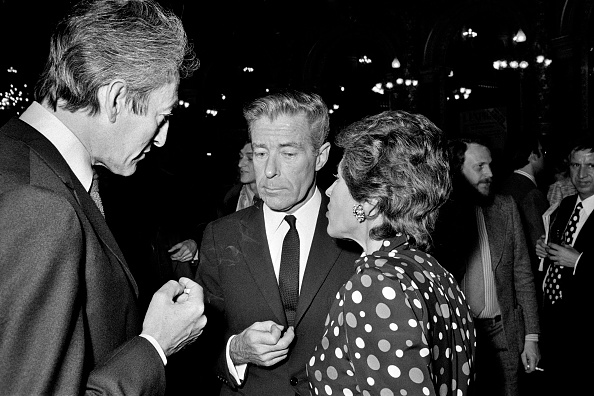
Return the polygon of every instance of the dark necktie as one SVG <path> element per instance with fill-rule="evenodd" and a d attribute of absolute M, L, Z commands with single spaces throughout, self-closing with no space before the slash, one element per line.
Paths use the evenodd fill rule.
<path fill-rule="evenodd" d="M 93 169 L 93 180 L 91 185 L 90 194 L 91 197 L 100 211 L 103 216 L 104 216 L 104 211 L 101 198 L 99 192 L 99 177 L 97 172 Z"/>
<path fill-rule="evenodd" d="M 290 227 L 284 239 L 282 249 L 279 277 L 279 288 L 288 324 L 292 327 L 294 324 L 295 314 L 297 306 L 299 291 L 299 258 L 300 254 L 299 243 L 299 236 L 295 225 L 296 219 L 294 215 L 287 215 L 285 218 Z"/>
<path fill-rule="evenodd" d="M 558 265 L 550 264 L 552 265 L 545 280 L 544 292 L 553 305 L 558 299 L 562 299 L 562 295 L 561 280 L 563 267 Z M 580 201 L 576 206 L 574 211 L 565 229 L 563 236 L 563 242 L 566 244 L 571 246 L 579 219 L 580 212 L 582 208 L 582 204 Z"/>

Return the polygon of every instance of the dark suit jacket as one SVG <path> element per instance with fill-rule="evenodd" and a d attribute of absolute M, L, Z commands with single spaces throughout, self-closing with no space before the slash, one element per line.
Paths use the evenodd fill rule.
<path fill-rule="evenodd" d="M 362 250 L 347 244 L 353 250 L 344 250 L 339 246 L 340 242 L 328 236 L 326 212 L 327 198 L 323 196 L 312 244 L 300 293 L 295 321 L 295 332 L 296 336 L 287 359 L 271 368 L 249 365 L 243 385 L 238 389 L 227 368 L 224 355 L 224 348 L 229 337 L 242 331 L 256 322 L 270 320 L 287 327 L 287 323 L 280 296 L 267 241 L 262 204 L 255 205 L 212 222 L 205 229 L 201 246 L 197 280 L 204 288 L 207 302 L 221 317 L 219 324 L 224 326 L 217 333 L 223 337 L 219 340 L 218 375 L 228 386 L 222 386 L 221 395 L 237 394 L 233 391 L 247 395 L 309 395 L 308 383 L 305 368 L 308 361 L 322 337 L 324 323 L 337 291 L 354 274 L 355 262 Z M 216 326 L 215 314 L 208 312 L 211 335 Z"/>
<path fill-rule="evenodd" d="M 496 290 L 508 346 L 512 352 L 519 356 L 523 350 L 525 334 L 540 333 L 540 327 L 535 286 L 520 216 L 514 200 L 510 196 L 496 195 L 492 204 L 482 208 L 489 242 L 491 260 L 495 278 Z M 436 238 L 436 249 L 435 256 L 440 263 L 461 281 L 465 273 L 465 266 L 472 249 L 472 244 L 477 242 L 476 220 L 456 218 L 451 213 L 439 214 L 442 219 Z"/>
<path fill-rule="evenodd" d="M 550 376 L 547 385 L 551 390 L 551 394 L 577 394 L 591 385 L 590 364 L 568 364 L 568 362 L 577 361 L 584 356 L 591 356 L 594 352 L 594 345 L 588 340 L 581 342 L 582 327 L 576 319 L 581 318 L 588 314 L 592 299 L 592 278 L 594 274 L 594 251 L 593 247 L 594 235 L 594 215 L 590 214 L 574 242 L 573 246 L 581 255 L 574 273 L 574 268 L 563 267 L 561 281 L 562 298 L 552 305 L 545 300 L 543 308 L 543 324 L 544 346 L 542 357 L 543 361 L 542 366 Z M 551 216 L 550 240 L 555 242 L 553 235 L 561 235 L 565 228 L 574 209 L 577 199 L 577 194 L 563 199 L 557 209 Z M 545 260 L 545 272 L 551 264 L 550 260 Z M 571 378 L 571 381 L 563 381 L 559 378 Z M 573 345 L 576 340 L 580 346 Z"/>
<path fill-rule="evenodd" d="M 593 247 L 594 235 L 594 221 L 592 213 L 584 224 L 574 242 L 573 246 L 581 255 L 574 274 L 574 268 L 564 267 L 562 270 L 562 285 L 563 297 L 555 304 L 566 318 L 575 318 L 578 316 L 572 316 L 579 314 L 583 315 L 584 303 L 591 300 L 591 281 L 594 274 L 594 251 Z M 551 216 L 551 226 L 550 235 L 561 235 L 565 228 L 574 209 L 578 195 L 576 194 L 563 199 L 560 205 L 557 209 Z M 549 260 L 545 260 L 545 272 L 551 263 Z M 567 330 L 574 329 L 570 326 L 566 326 Z"/>
<path fill-rule="evenodd" d="M 542 272 L 538 271 L 540 261 L 535 252 L 536 242 L 545 232 L 542 216 L 549 206 L 548 201 L 544 193 L 538 189 L 532 181 L 524 175 L 513 173 L 503 183 L 500 193 L 512 196 L 517 204 L 525 234 L 532 270 L 535 277 L 535 281 L 538 301 L 540 302 L 542 298 L 540 285 L 543 281 Z"/>
<path fill-rule="evenodd" d="M 548 201 L 544 193 L 537 188 L 532 181 L 525 176 L 517 173 L 513 173 L 505 181 L 502 186 L 500 193 L 512 196 L 514 199 L 520 212 L 522 223 L 525 229 L 526 239 L 530 252 L 535 254 L 536 241 L 544 234 L 544 226 L 542 216 L 549 206 Z"/>
<path fill-rule="evenodd" d="M 165 386 L 164 366 L 155 348 L 145 339 L 137 336 L 141 332 L 142 318 L 137 311 L 137 286 L 105 221 L 90 197 L 54 146 L 42 135 L 27 124 L 17 119 L 11 119 L 0 131 L 0 393 L 11 395 L 66 395 L 107 393 L 116 395 L 163 394 Z"/>

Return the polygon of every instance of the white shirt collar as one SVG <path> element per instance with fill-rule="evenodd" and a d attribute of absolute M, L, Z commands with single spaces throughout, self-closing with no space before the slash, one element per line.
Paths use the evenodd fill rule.
<path fill-rule="evenodd" d="M 39 103 L 34 101 L 20 117 L 20 119 L 38 131 L 52 143 L 60 153 L 70 168 L 86 190 L 89 191 L 92 183 L 93 173 L 91 159 L 90 155 L 84 146 L 75 134 L 70 130 L 56 117 Z"/>
<path fill-rule="evenodd" d="M 299 235 L 300 247 L 299 282 L 302 283 L 307 264 L 315 230 L 322 199 L 319 189 L 316 187 L 314 194 L 308 201 L 293 214 L 296 218 L 296 227 Z M 278 281 L 282 251 L 282 245 L 286 234 L 290 227 L 284 220 L 287 213 L 273 211 L 264 203 L 263 212 L 269 249 L 274 271 Z"/>
<path fill-rule="evenodd" d="M 318 214 L 321 203 L 321 194 L 317 186 L 315 189 L 314 195 L 292 214 L 297 218 L 297 224 L 305 225 L 308 228 L 315 228 L 317 221 Z M 264 216 L 266 229 L 275 232 L 283 222 L 287 213 L 283 212 L 274 211 L 271 209 L 264 203 L 263 210 L 264 208 Z"/>
<path fill-rule="evenodd" d="M 514 170 L 514 173 L 516 173 L 524 176 L 531 180 L 534 184 L 536 187 L 537 185 L 535 177 L 524 171 L 517 169 L 519 170 Z"/>
<path fill-rule="evenodd" d="M 594 209 L 594 195 L 591 196 L 582 201 L 578 194 L 578 198 L 576 202 L 576 207 L 579 202 L 582 202 L 583 210 L 585 210 L 585 211 L 588 217 L 591 214 Z"/>

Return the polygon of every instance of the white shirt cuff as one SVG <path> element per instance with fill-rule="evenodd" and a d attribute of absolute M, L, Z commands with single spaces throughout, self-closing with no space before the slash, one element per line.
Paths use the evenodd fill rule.
<path fill-rule="evenodd" d="M 155 348 L 159 354 L 163 362 L 163 363 L 165 367 L 167 363 L 167 359 L 165 355 L 163 350 L 156 340 L 151 336 L 147 334 L 140 334 L 140 337 L 142 337 L 148 340 Z"/>
<path fill-rule="evenodd" d="M 576 261 L 573 272 L 573 275 L 575 275 L 577 268 L 577 266 L 581 257 L 582 257 L 583 251 L 579 256 L 577 260 Z"/>
<path fill-rule="evenodd" d="M 230 346 L 231 340 L 236 336 L 234 335 L 229 338 L 226 347 L 226 352 L 225 350 L 227 366 L 230 373 L 236 381 L 238 385 L 241 385 L 245 377 L 245 372 L 247 368 L 247 363 L 235 366 L 232 361 L 230 355 Z"/>

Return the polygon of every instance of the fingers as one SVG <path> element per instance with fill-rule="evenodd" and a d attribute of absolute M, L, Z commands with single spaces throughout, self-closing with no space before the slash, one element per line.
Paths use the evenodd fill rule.
<path fill-rule="evenodd" d="M 170 253 L 175 251 L 179 249 L 182 245 L 181 241 L 180 243 L 176 244 L 169 249 L 168 252 L 170 252 Z"/>
<path fill-rule="evenodd" d="M 286 334 L 282 334 L 283 327 L 272 321 L 266 321 L 264 322 L 256 322 L 237 336 L 233 338 L 230 347 L 231 356 L 235 364 L 250 363 L 262 366 L 271 366 L 286 358 L 289 350 L 289 347 L 294 337 L 294 332 L 292 328 L 287 329 Z"/>
<path fill-rule="evenodd" d="M 288 349 L 293 340 L 295 336 L 294 331 L 294 329 L 291 325 L 284 334 L 279 340 L 277 343 L 277 347 L 279 348 Z"/>
<path fill-rule="evenodd" d="M 164 297 L 170 300 L 174 300 L 175 297 L 183 293 L 184 287 L 180 283 L 173 280 L 169 280 L 155 293 L 155 297 L 160 298 Z"/>

